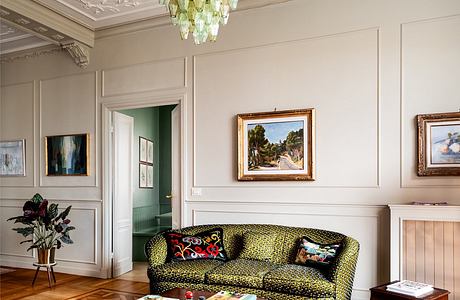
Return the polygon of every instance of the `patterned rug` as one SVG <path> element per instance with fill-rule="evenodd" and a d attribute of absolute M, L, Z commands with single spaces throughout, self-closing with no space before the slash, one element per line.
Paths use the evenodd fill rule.
<path fill-rule="evenodd" d="M 144 296 L 143 294 L 124 292 L 106 289 L 98 289 L 93 291 L 74 297 L 67 299 L 70 300 L 94 300 L 98 299 L 113 300 L 136 300 Z"/>
<path fill-rule="evenodd" d="M 13 272 L 16 270 L 14 269 L 4 268 L 0 268 L 0 275 L 2 274 L 11 273 L 9 272 Z"/>

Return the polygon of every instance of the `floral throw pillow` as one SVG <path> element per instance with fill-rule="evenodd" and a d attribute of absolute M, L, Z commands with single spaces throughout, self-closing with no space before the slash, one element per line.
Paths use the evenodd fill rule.
<path fill-rule="evenodd" d="M 227 257 L 223 244 L 223 230 L 218 228 L 199 233 L 193 236 L 183 234 L 175 232 L 167 232 L 163 234 L 166 240 L 168 249 L 168 260 L 173 262 L 190 260 L 205 259 L 212 259 L 226 261 Z"/>
<path fill-rule="evenodd" d="M 322 244 L 316 243 L 306 237 L 301 237 L 300 242 L 295 262 L 297 264 L 308 265 L 314 267 L 328 267 L 337 256 L 339 251 L 340 251 L 341 245 L 340 243 L 334 244 Z"/>

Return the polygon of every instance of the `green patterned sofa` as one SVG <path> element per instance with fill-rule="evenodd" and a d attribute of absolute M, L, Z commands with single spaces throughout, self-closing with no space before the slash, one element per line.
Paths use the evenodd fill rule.
<path fill-rule="evenodd" d="M 162 234 L 158 234 L 146 243 L 145 251 L 149 264 L 147 272 L 150 282 L 151 293 L 158 294 L 177 287 L 215 292 L 223 290 L 245 293 L 251 293 L 267 299 L 293 300 L 308 299 L 350 299 L 359 249 L 359 243 L 352 238 L 341 234 L 324 230 L 273 225 L 206 225 L 183 228 L 177 232 L 189 235 L 193 235 L 203 231 L 218 227 L 223 229 L 223 241 L 229 260 L 225 262 L 213 260 L 198 260 L 167 263 L 167 246 L 166 241 Z M 293 264 L 297 253 L 298 241 L 303 235 L 321 244 L 342 242 L 343 247 L 330 269 L 323 271 L 310 267 Z M 242 246 L 242 235 L 248 231 L 278 233 L 271 261 L 246 260 L 237 258 Z"/>

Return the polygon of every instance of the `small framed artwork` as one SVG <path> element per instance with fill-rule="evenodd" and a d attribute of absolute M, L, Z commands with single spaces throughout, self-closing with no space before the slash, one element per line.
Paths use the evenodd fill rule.
<path fill-rule="evenodd" d="M 89 134 L 75 134 L 71 135 L 67 135 L 49 136 L 45 137 L 45 172 L 47 176 L 89 176 Z"/>
<path fill-rule="evenodd" d="M 147 140 L 147 163 L 152 164 L 153 164 L 153 159 L 154 161 L 153 154 L 154 156 L 153 142 L 149 140 Z"/>
<path fill-rule="evenodd" d="M 460 112 L 453 112 L 451 113 L 425 114 L 417 116 L 418 140 L 418 176 L 460 176 Z"/>
<path fill-rule="evenodd" d="M 258 113 L 242 114 L 237 116 L 238 122 L 238 181 L 265 181 L 272 180 L 310 181 L 315 180 L 314 158 L 315 140 L 315 109 L 292 110 Z"/>
<path fill-rule="evenodd" d="M 139 188 L 147 188 L 147 165 L 145 164 L 140 163 L 139 166 Z"/>
<path fill-rule="evenodd" d="M 147 139 L 143 138 L 144 137 L 139 137 L 139 161 L 142 162 L 147 162 Z"/>
<path fill-rule="evenodd" d="M 147 165 L 147 176 L 146 187 L 149 188 L 153 188 L 153 172 L 154 170 L 152 165 Z"/>
<path fill-rule="evenodd" d="M 0 176 L 25 176 L 25 139 L 19 139 L 21 140 L 0 141 Z"/>

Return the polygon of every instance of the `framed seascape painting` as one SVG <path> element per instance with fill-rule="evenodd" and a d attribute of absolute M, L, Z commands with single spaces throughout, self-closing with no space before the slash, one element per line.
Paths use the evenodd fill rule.
<path fill-rule="evenodd" d="M 45 170 L 47 176 L 89 176 L 89 134 L 77 134 L 73 135 L 69 135 L 49 136 L 45 138 Z"/>
<path fill-rule="evenodd" d="M 0 176 L 25 176 L 25 139 L 20 140 L 4 141 L 0 141 Z"/>
<path fill-rule="evenodd" d="M 427 114 L 417 115 L 418 139 L 418 176 L 460 176 L 460 112 L 454 112 L 452 113 Z"/>
<path fill-rule="evenodd" d="M 315 109 L 309 109 L 242 114 L 237 116 L 238 122 L 238 181 L 254 181 L 283 180 L 300 181 L 315 180 L 314 168 L 315 118 Z"/>

